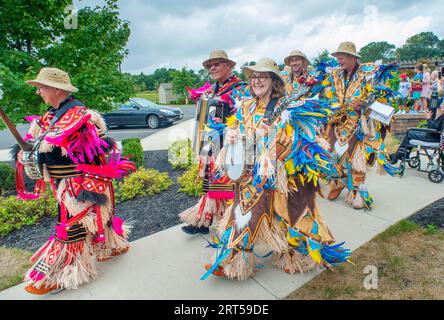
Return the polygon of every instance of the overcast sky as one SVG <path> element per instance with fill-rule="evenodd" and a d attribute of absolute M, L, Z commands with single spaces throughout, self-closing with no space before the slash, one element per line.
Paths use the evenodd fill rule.
<path fill-rule="evenodd" d="M 425 31 L 432 31 L 442 39 L 444 35 L 444 5 L 442 0 L 393 0 L 377 1 L 335 0 L 254 0 L 202 0 L 119 0 L 120 14 L 121 18 L 130 21 L 131 34 L 127 47 L 131 51 L 121 67 L 123 71 L 133 73 L 150 73 L 159 67 L 167 67 L 180 68 L 184 66 L 197 70 L 201 67 L 201 62 L 206 59 L 213 48 L 220 48 L 226 50 L 231 58 L 240 66 L 247 61 L 257 60 L 262 57 L 270 57 L 281 63 L 291 50 L 299 49 L 312 58 L 324 49 L 334 51 L 340 42 L 347 40 L 355 42 L 359 50 L 363 46 L 372 41 L 385 41 L 400 46 L 412 35 Z M 102 0 L 74 0 L 78 8 L 104 4 Z"/>

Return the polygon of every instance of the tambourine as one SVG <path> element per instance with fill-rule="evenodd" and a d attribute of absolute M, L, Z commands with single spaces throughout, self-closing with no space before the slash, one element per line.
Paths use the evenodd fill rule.
<path fill-rule="evenodd" d="M 224 167 L 228 177 L 233 181 L 238 181 L 245 174 L 246 168 L 246 155 L 244 141 L 243 137 L 239 136 L 234 144 L 228 144 L 226 153 L 225 158 Z"/>

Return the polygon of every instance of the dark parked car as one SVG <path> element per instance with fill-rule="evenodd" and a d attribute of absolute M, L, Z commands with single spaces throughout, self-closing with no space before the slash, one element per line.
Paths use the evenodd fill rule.
<path fill-rule="evenodd" d="M 164 106 L 160 106 L 148 100 L 141 98 L 132 98 L 126 103 L 117 105 L 117 110 L 116 110 L 103 114 L 103 117 L 109 127 L 114 126 L 137 125 L 141 126 L 143 125 L 149 128 L 157 128 L 161 125 L 167 125 L 180 120 L 183 118 L 183 112 L 179 108 Z"/>

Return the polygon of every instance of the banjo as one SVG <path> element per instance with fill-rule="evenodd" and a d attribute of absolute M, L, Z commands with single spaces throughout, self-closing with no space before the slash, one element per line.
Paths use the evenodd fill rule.
<path fill-rule="evenodd" d="M 26 173 L 31 179 L 36 180 L 43 178 L 43 168 L 40 156 L 39 155 L 38 149 L 41 139 L 38 139 L 32 144 L 25 142 L 20 134 L 12 122 L 0 106 L 0 116 L 3 121 L 16 140 L 18 144 L 23 151 L 23 156 L 24 168 Z"/>

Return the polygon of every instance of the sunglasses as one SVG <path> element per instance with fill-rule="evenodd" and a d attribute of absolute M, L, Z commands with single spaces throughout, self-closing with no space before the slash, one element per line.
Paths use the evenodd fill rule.
<path fill-rule="evenodd" d="M 227 62 L 225 61 L 220 61 L 218 62 L 208 63 L 204 66 L 208 69 L 211 69 L 211 67 L 218 67 L 222 64 Z"/>

